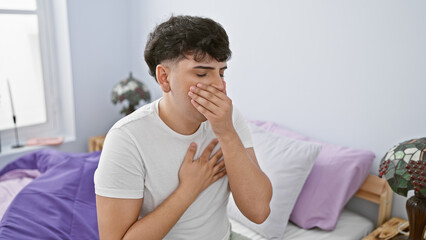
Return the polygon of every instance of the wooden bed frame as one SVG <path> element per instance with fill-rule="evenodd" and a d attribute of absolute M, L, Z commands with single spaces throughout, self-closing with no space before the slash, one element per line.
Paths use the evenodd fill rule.
<path fill-rule="evenodd" d="M 377 226 L 380 226 L 390 218 L 392 205 L 393 190 L 390 187 L 386 179 L 375 176 L 370 174 L 366 179 L 363 184 L 355 195 L 355 196 L 374 203 L 379 205 L 379 209 Z"/>
<path fill-rule="evenodd" d="M 379 205 L 379 210 L 378 217 L 377 226 L 380 226 L 390 218 L 391 212 L 393 192 L 385 179 L 370 174 L 366 179 L 363 184 L 355 195 L 357 197 L 374 203 Z M 91 137 L 88 142 L 89 152 L 102 150 L 103 144 L 105 139 L 105 135 L 101 135 L 103 136 Z"/>

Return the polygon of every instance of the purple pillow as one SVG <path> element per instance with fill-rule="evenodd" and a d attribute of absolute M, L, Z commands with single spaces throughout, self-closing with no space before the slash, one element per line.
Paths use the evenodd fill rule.
<path fill-rule="evenodd" d="M 290 216 L 290 221 L 302 228 L 308 229 L 315 227 L 325 230 L 334 230 L 340 214 L 345 205 L 361 186 L 368 175 L 372 163 L 375 157 L 373 152 L 366 150 L 357 149 L 324 143 L 291 131 L 269 121 L 250 121 L 254 124 L 276 134 L 285 136 L 305 141 L 320 143 L 322 148 L 298 198 Z"/>

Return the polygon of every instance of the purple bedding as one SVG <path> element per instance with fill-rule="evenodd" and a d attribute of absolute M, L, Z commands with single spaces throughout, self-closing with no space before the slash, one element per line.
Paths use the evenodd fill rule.
<path fill-rule="evenodd" d="M 98 234 L 93 176 L 98 164 L 100 152 L 72 154 L 46 149 L 28 154 L 15 160 L 4 167 L 0 172 L 0 177 L 10 171 L 17 169 L 36 169 L 42 174 L 30 183 L 19 192 L 9 206 L 0 222 L 0 239 L 18 239 L 22 240 L 29 239 L 99 239 Z"/>
<path fill-rule="evenodd" d="M 16 169 L 8 172 L 4 174 L 0 177 L 0 219 L 2 218 L 6 210 L 12 201 L 15 197 L 25 186 L 41 174 L 39 171 L 34 169 Z"/>

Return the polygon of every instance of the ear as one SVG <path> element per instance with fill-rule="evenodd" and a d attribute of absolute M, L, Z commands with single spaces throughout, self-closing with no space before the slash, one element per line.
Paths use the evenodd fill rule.
<path fill-rule="evenodd" d="M 164 92 L 169 92 L 170 90 L 170 86 L 168 78 L 169 78 L 170 69 L 164 65 L 159 64 L 156 68 L 156 77 L 158 82 L 160 86 Z"/>

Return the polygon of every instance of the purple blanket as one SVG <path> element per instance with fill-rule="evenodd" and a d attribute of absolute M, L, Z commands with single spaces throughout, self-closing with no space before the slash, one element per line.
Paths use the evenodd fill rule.
<path fill-rule="evenodd" d="M 0 176 L 0 219 L 2 218 L 5 212 L 12 201 L 15 197 L 25 186 L 41 174 L 37 169 L 16 169 L 8 172 Z"/>
<path fill-rule="evenodd" d="M 34 152 L 19 158 L 5 166 L 0 172 L 0 176 L 14 169 L 37 169 L 42 174 L 22 189 L 12 202 L 0 222 L 0 239 L 95 239 L 99 239 L 98 234 L 93 176 L 99 160 L 100 152 L 77 154 L 64 153 L 49 149 Z"/>

